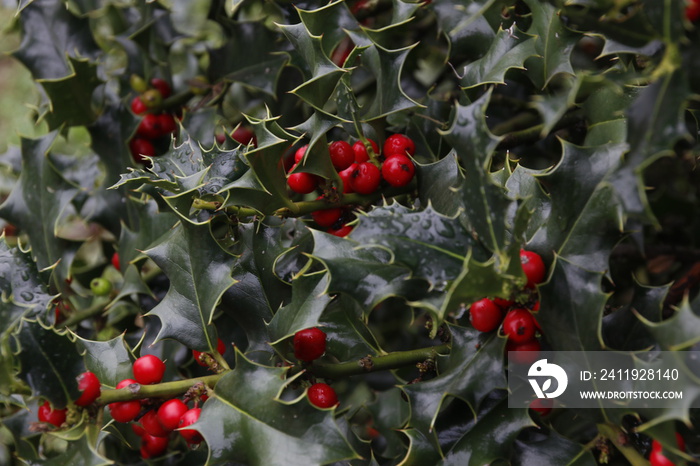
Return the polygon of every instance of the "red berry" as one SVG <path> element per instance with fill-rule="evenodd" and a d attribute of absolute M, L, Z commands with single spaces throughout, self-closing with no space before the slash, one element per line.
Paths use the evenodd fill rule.
<path fill-rule="evenodd" d="M 120 271 L 120 258 L 118 253 L 116 252 L 114 252 L 111 259 L 111 263 L 116 270 Z"/>
<path fill-rule="evenodd" d="M 135 379 L 139 384 L 146 385 L 158 383 L 162 380 L 166 367 L 164 362 L 156 356 L 152 355 L 146 355 L 137 359 L 133 364 L 133 373 Z"/>
<path fill-rule="evenodd" d="M 165 430 L 170 431 L 174 430 L 178 427 L 180 418 L 188 409 L 187 405 L 179 399 L 171 399 L 162 404 L 158 410 L 157 415 L 158 415 L 158 419 L 161 425 Z"/>
<path fill-rule="evenodd" d="M 685 15 L 687 19 L 691 22 L 695 22 L 700 20 L 700 1 L 696 0 L 691 0 L 687 5 L 685 11 Z"/>
<path fill-rule="evenodd" d="M 345 141 L 336 141 L 331 143 L 329 147 L 330 158 L 333 165 L 337 171 L 342 171 L 349 167 L 355 160 L 355 156 L 352 147 Z"/>
<path fill-rule="evenodd" d="M 532 305 L 531 310 L 533 312 L 538 312 L 540 308 L 540 301 L 537 301 Z"/>
<path fill-rule="evenodd" d="M 132 430 L 137 436 L 142 437 L 146 432 L 142 425 L 138 423 L 132 423 L 131 426 Z"/>
<path fill-rule="evenodd" d="M 549 414 L 552 410 L 553 406 L 553 400 L 549 399 L 535 399 L 530 403 L 529 408 L 539 413 L 540 415 L 545 416 Z"/>
<path fill-rule="evenodd" d="M 315 222 L 321 227 L 330 227 L 336 223 L 340 219 L 342 215 L 342 208 L 331 208 L 329 209 L 318 210 L 311 213 L 311 215 Z"/>
<path fill-rule="evenodd" d="M 293 339 L 294 352 L 296 359 L 304 361 L 312 361 L 320 357 L 325 353 L 326 347 L 326 334 L 319 329 L 314 327 L 315 328 L 309 328 L 296 332 Z"/>
<path fill-rule="evenodd" d="M 409 138 L 402 134 L 395 134 L 388 137 L 385 142 L 383 148 L 384 157 L 388 157 L 395 154 L 410 155 L 414 155 L 415 151 L 415 143 Z"/>
<path fill-rule="evenodd" d="M 164 113 L 157 115 L 158 121 L 161 131 L 161 135 L 165 135 L 177 132 L 177 125 L 174 118 L 170 113 Z"/>
<path fill-rule="evenodd" d="M 123 379 L 116 385 L 115 389 L 119 389 L 124 388 L 132 384 L 134 384 L 138 383 L 136 380 L 132 379 Z"/>
<path fill-rule="evenodd" d="M 352 188 L 352 175 L 354 171 L 357 166 L 357 163 L 353 163 L 346 169 L 339 172 L 339 176 L 343 183 L 343 193 L 350 193 L 354 192 Z"/>
<path fill-rule="evenodd" d="M 354 143 L 352 147 L 355 158 L 355 162 L 359 163 L 369 161 L 369 155 L 366 148 L 364 144 L 360 139 Z M 379 148 L 376 142 L 370 139 L 368 139 L 369 142 L 375 154 L 375 155 L 379 155 Z"/>
<path fill-rule="evenodd" d="M 39 422 L 48 423 L 53 425 L 59 427 L 65 422 L 67 409 L 54 409 L 51 405 L 49 401 L 47 400 L 39 407 L 38 412 L 38 418 Z"/>
<path fill-rule="evenodd" d="M 167 450 L 169 439 L 166 437 L 159 437 L 150 435 L 147 433 L 142 436 L 140 452 L 142 458 L 147 459 L 163 455 Z"/>
<path fill-rule="evenodd" d="M 154 145 L 150 140 L 138 137 L 134 137 L 129 144 L 130 151 L 135 162 L 140 163 L 145 163 L 147 162 L 142 156 L 152 157 L 156 155 L 156 150 Z"/>
<path fill-rule="evenodd" d="M 250 128 L 239 125 L 233 132 L 230 137 L 241 144 L 246 145 L 250 144 L 252 140 L 254 148 L 257 146 L 257 140 L 254 133 Z"/>
<path fill-rule="evenodd" d="M 156 139 L 164 134 L 159 117 L 159 115 L 152 114 L 148 114 L 143 117 L 136 131 L 136 134 L 141 137 L 149 139 Z"/>
<path fill-rule="evenodd" d="M 303 158 L 307 149 L 308 149 L 308 144 L 297 149 L 295 153 L 294 158 L 295 165 L 300 162 Z"/>
<path fill-rule="evenodd" d="M 532 251 L 520 250 L 520 257 L 523 270 L 527 278 L 527 287 L 530 288 L 543 281 L 545 277 L 545 265 L 540 255 Z"/>
<path fill-rule="evenodd" d="M 163 99 L 168 98 L 172 94 L 172 90 L 169 84 L 165 80 L 158 78 L 152 78 L 150 81 L 151 86 L 160 92 Z"/>
<path fill-rule="evenodd" d="M 318 183 L 318 179 L 316 175 L 304 172 L 299 173 L 293 173 L 288 176 L 287 182 L 292 191 L 301 194 L 307 194 L 313 192 L 316 188 Z"/>
<path fill-rule="evenodd" d="M 499 298 L 497 297 L 493 299 L 494 303 L 500 307 L 505 310 L 509 309 L 515 302 L 512 300 L 508 300 L 503 298 Z"/>
<path fill-rule="evenodd" d="M 522 343 L 516 343 L 511 340 L 508 340 L 506 346 L 506 352 L 516 352 L 510 355 L 511 360 L 518 364 L 524 365 L 534 363 L 539 358 L 541 347 L 541 343 L 536 339 Z"/>
<path fill-rule="evenodd" d="M 528 310 L 520 308 L 516 308 L 507 313 L 503 321 L 503 333 L 509 337 L 507 338 L 515 343 L 524 343 L 533 340 L 535 336 L 536 325 L 534 319 Z"/>
<path fill-rule="evenodd" d="M 383 178 L 390 185 L 394 187 L 401 187 L 406 185 L 413 179 L 415 172 L 415 167 L 413 163 L 406 155 L 400 154 L 394 154 L 387 158 L 382 165 L 381 173 Z"/>
<path fill-rule="evenodd" d="M 663 447 L 661 443 L 657 440 L 653 440 L 652 443 L 651 454 L 649 459 L 652 466 L 673 466 L 676 464 L 663 455 Z M 675 434 L 678 447 L 680 450 L 685 451 L 685 442 L 682 436 L 677 432 Z"/>
<path fill-rule="evenodd" d="M 363 162 L 358 164 L 351 175 L 351 186 L 354 192 L 361 194 L 370 194 L 376 191 L 379 186 L 381 179 L 381 174 L 379 168 L 370 162 Z"/>
<path fill-rule="evenodd" d="M 108 405 L 112 418 L 117 422 L 124 423 L 131 422 L 137 417 L 141 410 L 141 403 L 137 400 L 131 400 L 133 401 L 116 402 Z"/>
<path fill-rule="evenodd" d="M 308 400 L 314 405 L 320 408 L 329 408 L 339 404 L 335 389 L 324 383 L 317 383 L 308 388 L 307 392 Z"/>
<path fill-rule="evenodd" d="M 335 229 L 330 227 L 327 231 L 327 233 L 340 237 L 344 237 L 346 236 L 352 231 L 353 227 L 349 225 L 345 224 L 344 224 L 339 228 Z"/>
<path fill-rule="evenodd" d="M 131 109 L 134 114 L 139 115 L 146 113 L 148 109 L 148 108 L 145 103 L 141 100 L 140 96 L 136 96 L 131 102 Z"/>
<path fill-rule="evenodd" d="M 484 298 L 472 304 L 469 311 L 472 325 L 476 330 L 483 332 L 489 332 L 495 330 L 500 324 L 503 318 L 503 314 L 501 308 L 496 305 L 493 301 L 487 298 Z"/>
<path fill-rule="evenodd" d="M 197 444 L 202 442 L 203 438 L 199 432 L 193 429 L 181 429 L 195 423 L 199 419 L 201 412 L 201 408 L 192 408 L 185 412 L 181 417 L 179 423 L 180 430 L 179 431 L 180 435 L 185 439 L 188 444 Z"/>
<path fill-rule="evenodd" d="M 207 367 L 207 364 L 200 359 L 202 354 L 208 354 L 194 350 L 192 350 L 194 360 L 201 366 Z M 226 346 L 224 342 L 219 338 L 217 342 L 217 352 L 223 355 L 226 350 Z"/>
<path fill-rule="evenodd" d="M 161 425 L 158 418 L 157 410 L 151 410 L 144 414 L 139 421 L 143 428 L 146 433 L 153 436 L 158 437 L 168 437 L 169 431 L 165 430 Z"/>
<path fill-rule="evenodd" d="M 101 385 L 99 379 L 94 373 L 88 371 L 81 374 L 77 377 L 78 384 L 78 388 L 82 393 L 75 403 L 78 406 L 87 406 L 93 403 L 101 394 Z"/>

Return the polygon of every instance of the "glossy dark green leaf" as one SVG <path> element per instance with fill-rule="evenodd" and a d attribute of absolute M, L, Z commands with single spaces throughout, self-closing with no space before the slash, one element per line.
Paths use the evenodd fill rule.
<path fill-rule="evenodd" d="M 68 276 L 68 271 L 75 246 L 55 236 L 58 223 L 65 214 L 69 204 L 78 191 L 72 186 L 52 167 L 47 156 L 56 136 L 55 132 L 38 139 L 22 139 L 22 171 L 19 179 L 9 196 L 0 208 L 0 216 L 6 219 L 26 232 L 29 237 L 32 249 L 31 254 L 35 259 L 40 270 L 50 267 L 58 263 L 56 269 L 58 276 L 64 279 Z"/>
<path fill-rule="evenodd" d="M 566 464 L 572 466 L 594 466 L 598 464 L 595 459 L 593 453 L 584 446 L 570 440 L 553 432 L 543 439 L 532 440 L 528 439 L 525 441 L 518 440 L 514 443 L 513 466 L 526 466 L 534 464 Z"/>
<path fill-rule="evenodd" d="M 492 0 L 473 0 L 463 1 L 447 0 L 449 1 L 433 2 L 428 6 L 435 14 L 440 31 L 445 35 L 451 45 L 450 50 L 460 54 L 465 52 L 470 54 L 472 59 L 481 58 L 488 50 L 496 35 L 496 31 L 484 15 L 491 9 L 496 9 L 500 7 L 499 2 Z"/>
<path fill-rule="evenodd" d="M 424 436 L 437 445 L 437 434 L 434 428 L 436 419 L 447 397 L 452 396 L 462 399 L 475 410 L 486 395 L 495 389 L 505 387 L 506 383 L 503 367 L 503 347 L 506 340 L 490 335 L 484 342 L 480 338 L 480 332 L 470 328 L 450 326 L 452 336 L 451 351 L 444 364 L 440 365 L 441 371 L 439 376 L 427 381 L 403 386 L 402 388 L 411 401 L 411 415 L 408 425 L 420 431 Z"/>
<path fill-rule="evenodd" d="M 210 460 L 216 463 L 233 461 L 255 465 L 278 464 L 324 464 L 357 457 L 333 419 L 332 411 L 319 409 L 313 406 L 305 399 L 292 403 L 280 401 L 280 394 L 288 383 L 285 377 L 286 369 L 259 365 L 248 360 L 241 353 L 237 353 L 235 369 L 220 380 L 215 389 L 215 396 L 204 404 L 200 420 L 194 427 L 205 437 L 210 453 Z"/>
<path fill-rule="evenodd" d="M 686 296 L 675 315 L 668 319 L 658 322 L 654 322 L 647 319 L 640 315 L 639 316 L 648 331 L 654 338 L 665 350 L 672 351 L 684 349 L 689 347 L 700 341 L 700 318 L 698 315 L 700 312 L 700 298 L 696 298 L 691 304 Z"/>
<path fill-rule="evenodd" d="M 170 281 L 170 288 L 161 302 L 146 315 L 159 317 L 162 326 L 156 340 L 172 338 L 193 349 L 211 353 L 216 347 L 216 337 L 213 331 L 212 320 L 215 309 L 225 291 L 236 282 L 231 276 L 234 261 L 234 257 L 223 251 L 212 236 L 208 225 L 198 226 L 186 222 L 182 222 L 155 246 L 145 252 L 163 271 Z"/>
<path fill-rule="evenodd" d="M 84 371 L 82 359 L 75 348 L 75 344 L 66 332 L 58 333 L 55 329 L 46 327 L 38 321 L 23 320 L 15 334 L 19 352 L 16 357 L 20 364 L 19 378 L 26 382 L 32 389 L 33 394 L 50 400 L 54 406 L 61 408 L 66 406 L 69 401 L 77 398 L 79 394 L 77 387 L 76 377 Z"/>
<path fill-rule="evenodd" d="M 461 185 L 462 177 L 459 171 L 456 154 L 451 154 L 433 163 L 424 165 L 420 164 L 416 164 L 416 177 L 418 180 L 418 193 L 419 197 L 427 206 L 428 202 L 436 211 L 448 216 L 457 215 L 462 204 L 462 200 L 458 190 Z"/>
<path fill-rule="evenodd" d="M 498 460 L 507 460 L 513 450 L 513 444 L 521 430 L 534 424 L 529 416 L 526 408 L 517 409 L 508 407 L 507 399 L 503 399 L 493 408 L 477 420 L 476 424 L 462 437 L 446 455 L 441 464 L 448 465 L 475 465 L 491 464 Z"/>
<path fill-rule="evenodd" d="M 86 369 L 94 373 L 103 385 L 110 387 L 115 387 L 117 383 L 124 379 L 133 377 L 132 366 L 133 361 L 129 349 L 122 335 L 107 341 L 96 341 L 84 339 L 79 339 L 80 346 L 83 348 L 85 365 Z"/>
<path fill-rule="evenodd" d="M 360 26 L 357 20 L 352 14 L 346 2 L 334 2 L 313 10 L 298 10 L 299 16 L 303 23 L 311 34 L 321 37 L 322 44 L 322 48 L 326 55 L 330 56 L 337 45 L 346 37 L 345 30 L 358 30 Z"/>
<path fill-rule="evenodd" d="M 50 101 L 50 111 L 43 116 L 48 123 L 50 129 L 55 129 L 61 126 L 79 126 L 91 124 L 97 118 L 97 114 L 92 107 L 92 96 L 95 89 L 101 82 L 97 75 L 97 66 L 86 60 L 76 60 L 69 57 L 69 64 L 71 68 L 71 73 L 67 78 L 40 81 Z"/>
<path fill-rule="evenodd" d="M 409 446 L 407 454 L 402 460 L 402 464 L 413 466 L 419 466 L 427 464 L 437 464 L 441 459 L 440 453 L 436 446 L 419 431 L 416 429 L 406 429 L 401 432 L 408 437 L 409 442 Z"/>
<path fill-rule="evenodd" d="M 317 325 L 320 316 L 331 299 L 327 292 L 329 281 L 326 273 L 318 273 L 310 275 L 303 275 L 295 278 L 292 284 L 292 299 L 290 303 L 277 311 L 269 324 L 269 331 L 273 343 L 287 337 L 300 330 Z"/>
<path fill-rule="evenodd" d="M 119 257 L 122 270 L 127 271 L 127 264 L 141 254 L 141 251 L 145 250 L 152 246 L 159 238 L 169 232 L 178 221 L 178 217 L 166 209 L 165 211 L 159 211 L 157 204 L 153 201 L 139 202 L 134 201 L 130 203 L 130 207 L 134 213 L 130 218 L 131 224 L 122 226 L 118 249 Z"/>
<path fill-rule="evenodd" d="M 534 38 L 519 30 L 506 30 L 500 29 L 494 39 L 488 52 L 481 58 L 468 64 L 464 69 L 460 82 L 461 86 L 465 88 L 472 88 L 484 84 L 504 84 L 505 75 L 507 71 L 513 68 L 523 69 L 525 61 L 532 56 L 536 55 Z"/>
<path fill-rule="evenodd" d="M 99 431 L 95 426 L 88 426 L 84 435 L 82 435 L 77 439 L 71 439 L 70 446 L 63 454 L 41 461 L 31 464 L 39 464 L 49 466 L 62 466 L 68 464 L 78 464 L 88 466 L 100 466 L 113 464 L 112 461 L 104 456 L 96 444 Z"/>
<path fill-rule="evenodd" d="M 320 319 L 323 331 L 327 334 L 327 353 L 341 361 L 347 361 L 353 359 L 359 359 L 368 355 L 379 355 L 379 346 L 374 335 L 363 317 L 363 309 L 351 298 L 345 295 L 341 295 L 331 301 L 324 311 Z"/>
<path fill-rule="evenodd" d="M 565 75 L 557 82 L 559 89 L 548 95 L 539 95 L 533 96 L 533 105 L 542 118 L 544 124 L 541 135 L 549 134 L 554 127 L 568 111 L 574 108 L 576 97 L 582 82 L 582 77 Z"/>

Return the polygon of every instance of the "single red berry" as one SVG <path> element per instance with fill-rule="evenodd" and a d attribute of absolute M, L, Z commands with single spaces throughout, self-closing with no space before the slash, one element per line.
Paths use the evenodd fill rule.
<path fill-rule="evenodd" d="M 520 250 L 520 257 L 523 270 L 527 278 L 527 287 L 530 288 L 543 281 L 545 277 L 545 265 L 540 255 L 532 251 Z"/>
<path fill-rule="evenodd" d="M 517 308 L 508 312 L 503 320 L 503 333 L 508 336 L 508 339 L 516 343 L 524 343 L 533 340 L 535 336 L 536 325 L 533 317 L 527 309 Z"/>
<path fill-rule="evenodd" d="M 187 405 L 179 399 L 171 399 L 162 404 L 158 410 L 157 415 L 158 415 L 158 419 L 162 427 L 167 431 L 173 431 L 178 427 L 180 418 L 188 409 Z"/>
<path fill-rule="evenodd" d="M 349 225 L 345 224 L 344 224 L 339 228 L 336 229 L 332 228 L 327 229 L 327 233 L 340 237 L 345 237 L 352 231 L 353 227 Z"/>
<path fill-rule="evenodd" d="M 538 312 L 540 308 L 540 301 L 537 301 L 532 305 L 531 310 L 533 312 Z"/>
<path fill-rule="evenodd" d="M 59 428 L 66 420 L 66 415 L 67 409 L 54 409 L 51 405 L 49 401 L 47 400 L 39 407 L 38 412 L 38 418 L 39 422 L 48 423 L 53 425 Z"/>
<path fill-rule="evenodd" d="M 333 165 L 337 171 L 342 171 L 349 167 L 355 160 L 354 152 L 350 144 L 345 141 L 336 141 L 331 143 L 329 147 L 330 158 Z"/>
<path fill-rule="evenodd" d="M 167 450 L 169 441 L 168 437 L 159 437 L 150 435 L 147 433 L 141 437 L 141 444 L 140 453 L 143 459 L 147 459 L 163 455 Z"/>
<path fill-rule="evenodd" d="M 169 431 L 165 430 L 161 425 L 158 418 L 157 410 L 154 409 L 149 411 L 140 418 L 139 422 L 146 433 L 152 436 L 159 437 L 168 437 Z"/>
<path fill-rule="evenodd" d="M 207 364 L 201 360 L 201 355 L 206 353 L 200 352 L 196 350 L 192 350 L 193 357 L 196 362 L 201 366 L 207 367 Z M 217 352 L 223 355 L 226 350 L 226 346 L 224 342 L 219 338 L 217 342 Z"/>
<path fill-rule="evenodd" d="M 160 92 L 163 99 L 168 98 L 172 94 L 172 90 L 169 84 L 165 80 L 158 78 L 152 78 L 150 81 L 151 86 Z"/>
<path fill-rule="evenodd" d="M 112 417 L 116 422 L 125 423 L 131 422 L 137 417 L 141 410 L 141 402 L 137 400 L 133 400 L 131 401 L 115 402 L 108 405 Z"/>
<path fill-rule="evenodd" d="M 493 301 L 487 298 L 484 298 L 472 304 L 469 311 L 472 325 L 476 330 L 483 332 L 489 332 L 495 330 L 500 324 L 503 318 L 503 311 Z"/>
<path fill-rule="evenodd" d="M 308 144 L 297 149 L 295 153 L 294 158 L 295 165 L 299 163 L 303 158 L 309 146 L 308 147 Z"/>
<path fill-rule="evenodd" d="M 687 4 L 685 11 L 685 15 L 687 19 L 691 22 L 695 22 L 700 20 L 700 1 L 696 0 L 691 0 Z"/>
<path fill-rule="evenodd" d="M 94 373 L 88 371 L 81 374 L 77 377 L 78 386 L 78 390 L 82 392 L 79 398 L 74 402 L 78 406 L 87 406 L 93 403 L 101 394 L 101 385 L 99 379 Z"/>
<path fill-rule="evenodd" d="M 253 146 L 256 147 L 258 142 L 254 133 L 250 128 L 240 125 L 231 133 L 231 138 L 241 144 L 246 145 L 246 146 L 252 142 Z"/>
<path fill-rule="evenodd" d="M 652 443 L 651 454 L 649 459 L 652 466 L 673 466 L 676 464 L 663 455 L 663 447 L 661 443 L 657 440 L 653 440 Z M 678 449 L 685 452 L 685 442 L 682 436 L 677 432 L 675 433 Z"/>
<path fill-rule="evenodd" d="M 381 174 L 379 168 L 371 162 L 363 162 L 358 164 L 351 175 L 351 186 L 354 192 L 361 194 L 370 194 L 376 191 L 379 186 L 381 179 Z"/>
<path fill-rule="evenodd" d="M 321 357 L 326 352 L 326 334 L 318 328 L 313 327 L 296 332 L 293 339 L 294 352 L 295 356 L 298 360 L 309 362 Z"/>
<path fill-rule="evenodd" d="M 355 158 L 355 162 L 360 163 L 364 162 L 369 161 L 370 158 L 367 150 L 364 144 L 360 139 L 354 143 L 352 147 Z M 375 155 L 379 155 L 379 148 L 376 142 L 371 139 L 368 139 L 369 142 L 375 154 Z"/>
<path fill-rule="evenodd" d="M 315 222 L 321 227 L 325 228 L 330 227 L 336 223 L 340 219 L 342 215 L 342 208 L 331 208 L 329 209 L 318 210 L 311 213 L 311 215 Z"/>
<path fill-rule="evenodd" d="M 318 182 L 318 177 L 312 174 L 304 172 L 294 173 L 288 176 L 287 182 L 291 190 L 297 193 L 302 194 L 307 194 L 313 192 L 317 188 Z"/>
<path fill-rule="evenodd" d="M 530 403 L 529 408 L 538 413 L 542 416 L 546 416 L 552 411 L 553 407 L 553 400 L 549 399 L 535 399 Z"/>
<path fill-rule="evenodd" d="M 339 172 L 339 177 L 341 178 L 343 185 L 343 193 L 350 193 L 354 192 L 352 188 L 352 175 L 354 171 L 357 166 L 357 163 L 353 163 L 346 169 Z"/>
<path fill-rule="evenodd" d="M 156 139 L 164 134 L 159 116 L 154 114 L 148 114 L 143 117 L 136 131 L 136 135 L 147 139 Z"/>
<path fill-rule="evenodd" d="M 402 134 L 395 134 L 388 137 L 385 142 L 383 148 L 384 157 L 388 157 L 395 154 L 410 155 L 414 155 L 415 151 L 415 144 L 410 138 Z"/>
<path fill-rule="evenodd" d="M 141 100 L 140 96 L 137 96 L 132 99 L 131 104 L 131 109 L 134 114 L 139 115 L 146 113 L 148 109 L 148 108 L 145 103 Z"/>
<path fill-rule="evenodd" d="M 317 383 L 308 388 L 307 395 L 310 402 L 314 405 L 320 408 L 329 408 L 338 405 L 339 403 L 335 390 L 325 383 Z"/>
<path fill-rule="evenodd" d="M 130 151 L 134 160 L 139 163 L 145 163 L 146 161 L 142 156 L 152 157 L 156 155 L 156 151 L 155 147 L 151 141 L 145 138 L 135 137 L 130 141 L 129 145 Z"/>
<path fill-rule="evenodd" d="M 181 417 L 179 423 L 180 430 L 178 431 L 188 444 L 198 444 L 202 442 L 203 438 L 199 432 L 193 429 L 181 429 L 187 427 L 195 423 L 199 419 L 201 412 L 201 408 L 192 408 L 185 412 Z"/>
<path fill-rule="evenodd" d="M 116 385 L 115 389 L 121 389 L 126 387 L 130 385 L 138 383 L 136 380 L 132 379 L 123 379 Z"/>
<path fill-rule="evenodd" d="M 111 263 L 113 267 L 119 271 L 120 271 L 120 258 L 118 253 L 116 252 L 114 252 L 111 258 Z"/>
<path fill-rule="evenodd" d="M 137 423 L 132 423 L 131 426 L 132 430 L 137 436 L 142 437 L 146 432 L 144 428 L 141 424 Z"/>
<path fill-rule="evenodd" d="M 166 135 L 174 133 L 177 131 L 177 125 L 174 118 L 172 114 L 166 113 L 161 114 L 157 115 L 158 121 L 161 131 L 161 135 Z"/>
<path fill-rule="evenodd" d="M 137 359 L 133 364 L 133 372 L 135 380 L 140 384 L 145 385 L 153 384 L 161 382 L 166 368 L 165 364 L 159 357 L 152 355 L 146 355 Z"/>
<path fill-rule="evenodd" d="M 394 154 L 387 158 L 382 165 L 381 173 L 383 178 L 390 185 L 394 187 L 401 187 L 406 185 L 413 179 L 415 172 L 415 167 L 413 163 L 406 155 L 400 154 Z"/>
<path fill-rule="evenodd" d="M 515 353 L 510 354 L 510 358 L 516 363 L 522 365 L 534 363 L 539 357 L 541 349 L 541 343 L 536 339 L 522 343 L 516 343 L 509 339 L 506 344 L 506 351 Z"/>

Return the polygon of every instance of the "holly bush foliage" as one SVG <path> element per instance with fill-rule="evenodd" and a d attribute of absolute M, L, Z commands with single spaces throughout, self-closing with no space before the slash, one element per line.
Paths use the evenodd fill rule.
<path fill-rule="evenodd" d="M 195 428 L 205 440 L 197 449 L 173 439 L 165 456 L 146 460 L 171 464 L 643 464 L 655 438 L 675 460 L 692 462 L 699 442 L 692 403 L 670 410 L 581 410 L 558 408 L 548 415 L 507 407 L 504 334 L 477 332 L 469 323 L 468 305 L 486 296 L 539 304 L 542 347 L 553 350 L 688 351 L 688 374 L 700 335 L 698 157 L 700 70 L 700 30 L 684 16 L 684 0 L 441 0 L 420 3 L 401 0 L 309 1 L 203 0 L 185 1 L 27 0 L 18 2 L 13 30 L 22 40 L 13 56 L 33 74 L 42 100 L 30 103 L 49 130 L 38 139 L 26 139 L 3 155 L 5 196 L 0 212 L 6 226 L 0 245 L 0 396 L 2 400 L 2 457 L 5 464 L 133 464 L 140 462 L 138 439 L 128 425 L 112 422 L 106 403 L 137 398 L 152 404 L 206 389 L 208 397 Z M 383 141 L 392 133 L 407 134 L 415 143 L 416 177 L 411 184 L 366 195 L 340 194 L 340 180 L 324 148 L 333 140 Z M 182 112 L 177 133 L 146 166 L 133 160 L 128 145 L 142 117 L 130 111 L 133 77 L 166 79 L 174 90 L 158 109 Z M 164 383 L 116 391 L 113 387 L 130 374 L 134 359 L 152 353 L 167 361 Z M 325 201 L 289 192 L 285 177 L 295 150 L 309 143 L 302 169 L 319 176 Z M 328 335 L 326 355 L 310 364 L 294 360 L 293 333 L 316 325 Z M 343 238 L 329 234 L 310 219 L 311 211 L 340 206 L 353 207 L 352 233 Z M 547 267 L 546 281 L 528 292 L 518 256 L 522 248 L 540 253 Z M 104 390 L 94 405 L 78 409 L 76 376 L 87 369 L 97 374 Z M 332 383 L 341 403 L 321 411 L 303 396 L 313 381 Z M 69 413 L 60 429 L 37 424 L 37 408 L 45 400 Z M 257 142 L 241 145 L 229 136 L 237 125 L 253 129 Z M 89 282 L 98 276 L 110 280 L 113 290 L 105 296 L 92 295 Z M 194 363 L 191 350 L 209 353 L 209 369 Z M 687 452 L 673 447 L 676 430 L 686 438 Z M 221 357 L 215 351 L 220 338 L 228 349 Z"/>

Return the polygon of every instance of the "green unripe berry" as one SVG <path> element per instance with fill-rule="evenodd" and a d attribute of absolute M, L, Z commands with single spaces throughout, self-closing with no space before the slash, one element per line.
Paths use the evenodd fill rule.
<path fill-rule="evenodd" d="M 209 81 L 204 75 L 198 75 L 188 81 L 190 91 L 196 95 L 202 95 L 206 94 L 209 90 Z"/>
<path fill-rule="evenodd" d="M 161 93 L 155 89 L 149 89 L 144 92 L 140 97 L 142 101 L 148 109 L 152 108 L 157 107 L 161 105 L 163 100 Z"/>
<path fill-rule="evenodd" d="M 93 294 L 97 296 L 105 296 L 109 294 L 112 289 L 112 285 L 110 281 L 106 279 L 102 278 L 95 278 L 90 282 L 90 287 Z"/>
<path fill-rule="evenodd" d="M 148 90 L 148 83 L 140 76 L 133 73 L 130 77 L 130 85 L 133 90 L 138 93 L 142 93 Z"/>

